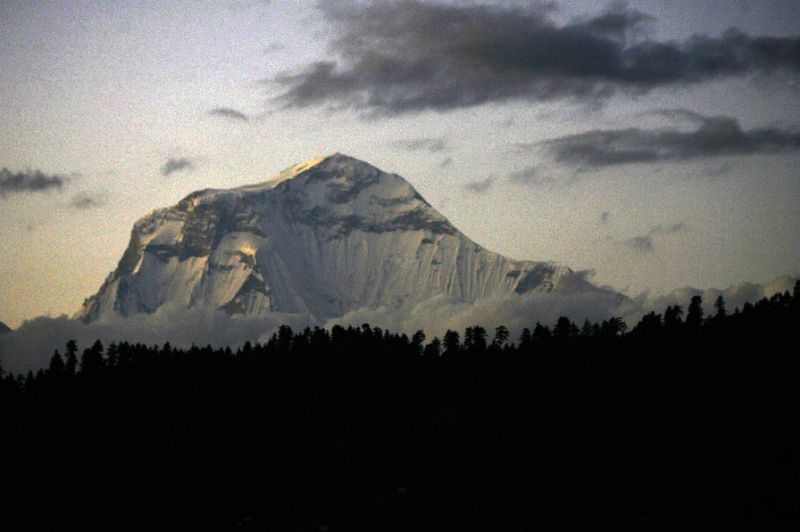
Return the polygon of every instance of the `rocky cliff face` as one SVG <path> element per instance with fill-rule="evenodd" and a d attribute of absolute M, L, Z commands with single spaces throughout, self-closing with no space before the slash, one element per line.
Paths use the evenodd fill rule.
<path fill-rule="evenodd" d="M 513 260 L 487 250 L 466 237 L 425 201 L 406 180 L 348 156 L 337 154 L 291 167 L 265 183 L 227 190 L 205 190 L 192 193 L 175 206 L 153 212 L 135 224 L 129 245 L 115 271 L 110 274 L 96 295 L 87 299 L 76 317 L 88 322 L 115 314 L 151 313 L 165 305 L 223 311 L 230 314 L 261 315 L 273 312 L 305 314 L 316 319 L 335 317 L 355 309 L 414 303 L 442 293 L 468 302 L 508 292 L 597 290 L 569 268 L 554 263 Z"/>

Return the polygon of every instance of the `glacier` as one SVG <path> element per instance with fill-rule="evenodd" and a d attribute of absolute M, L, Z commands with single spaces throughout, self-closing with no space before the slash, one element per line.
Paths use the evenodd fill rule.
<path fill-rule="evenodd" d="M 87 323 L 105 319 L 153 313 L 165 307 L 222 311 L 232 316 L 266 316 L 274 313 L 302 315 L 319 322 L 358 310 L 416 305 L 436 297 L 468 303 L 505 294 L 548 293 L 582 293 L 602 290 L 568 267 L 552 262 L 511 259 L 483 248 L 459 231 L 401 176 L 385 172 L 365 162 L 339 153 L 292 166 L 265 182 L 227 190 L 209 189 L 194 192 L 172 207 L 153 211 L 134 224 L 129 244 L 118 265 L 95 294 L 87 299 L 75 317 Z"/>

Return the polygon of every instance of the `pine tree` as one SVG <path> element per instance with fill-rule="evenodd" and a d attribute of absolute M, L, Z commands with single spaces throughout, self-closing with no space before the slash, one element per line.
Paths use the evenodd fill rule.
<path fill-rule="evenodd" d="M 423 353 L 423 358 L 438 358 L 441 353 L 441 341 L 435 336 L 432 341 L 427 345 L 425 347 Z"/>
<path fill-rule="evenodd" d="M 722 319 L 727 315 L 726 308 L 723 296 L 719 295 L 716 299 L 714 304 L 716 311 L 715 317 L 718 319 Z"/>
<path fill-rule="evenodd" d="M 58 350 L 55 351 L 50 361 L 48 370 L 48 374 L 54 376 L 59 376 L 63 374 L 65 370 L 65 363 Z"/>
<path fill-rule="evenodd" d="M 524 328 L 521 334 L 519 341 L 519 346 L 521 350 L 529 349 L 532 345 L 533 341 L 530 329 Z"/>
<path fill-rule="evenodd" d="M 445 354 L 449 355 L 458 352 L 460 349 L 460 336 L 457 331 L 453 331 L 448 329 L 444 336 L 444 344 Z"/>
<path fill-rule="evenodd" d="M 692 329 L 697 329 L 701 326 L 703 318 L 702 300 L 701 296 L 697 295 L 691 298 L 686 320 L 686 325 Z"/>
<path fill-rule="evenodd" d="M 613 317 L 603 321 L 600 331 L 602 336 L 607 338 L 620 336 L 624 334 L 627 329 L 627 325 L 620 317 Z"/>
<path fill-rule="evenodd" d="M 66 345 L 66 352 L 65 375 L 71 376 L 75 375 L 77 371 L 78 362 L 76 354 L 77 352 L 77 343 L 73 340 L 69 340 Z"/>
<path fill-rule="evenodd" d="M 576 338 L 579 333 L 578 327 L 565 316 L 560 316 L 553 330 L 553 337 L 563 340 Z"/>
<path fill-rule="evenodd" d="M 675 305 L 673 306 L 668 306 L 664 314 L 664 323 L 665 327 L 671 331 L 682 324 L 683 310 L 680 305 Z"/>
<path fill-rule="evenodd" d="M 99 371 L 102 367 L 104 363 L 103 356 L 103 346 L 99 339 L 92 346 L 92 347 L 83 351 L 80 363 L 80 369 L 82 373 L 86 373 L 93 374 Z"/>
<path fill-rule="evenodd" d="M 423 330 L 417 330 L 412 336 L 411 340 L 411 344 L 413 348 L 417 354 L 421 354 L 423 350 L 423 347 L 426 336 Z"/>
<path fill-rule="evenodd" d="M 552 336 L 550 329 L 538 322 L 535 325 L 533 333 L 533 338 L 534 342 L 542 343 L 546 343 Z"/>
<path fill-rule="evenodd" d="M 486 349 L 487 345 L 486 341 L 487 333 L 486 329 L 478 325 L 467 328 L 465 332 L 465 347 L 470 348 L 474 348 L 475 350 L 482 351 Z"/>
<path fill-rule="evenodd" d="M 278 330 L 277 345 L 278 348 L 281 353 L 285 354 L 290 351 L 293 338 L 294 335 L 292 330 L 289 326 L 285 325 L 281 325 Z"/>
<path fill-rule="evenodd" d="M 33 372 L 29 370 L 25 378 L 24 382 L 23 389 L 26 395 L 31 395 L 35 385 L 35 378 Z"/>
<path fill-rule="evenodd" d="M 501 348 L 505 346 L 507 342 L 509 337 L 509 331 L 505 326 L 501 325 L 495 328 L 495 335 L 492 344 L 493 347 L 497 348 Z"/>

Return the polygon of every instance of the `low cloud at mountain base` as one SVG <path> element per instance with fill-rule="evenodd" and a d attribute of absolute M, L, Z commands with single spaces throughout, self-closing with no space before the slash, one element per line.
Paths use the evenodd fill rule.
<path fill-rule="evenodd" d="M 0 337 L 0 358 L 4 371 L 19 373 L 46 367 L 55 349 L 63 353 L 65 342 L 75 338 L 81 351 L 99 338 L 105 345 L 114 342 L 125 341 L 150 345 L 168 342 L 175 346 L 205 345 L 238 347 L 247 342 L 266 342 L 279 326 L 285 324 L 298 331 L 305 327 L 344 325 L 360 326 L 365 323 L 375 327 L 411 334 L 418 330 L 424 330 L 429 341 L 435 336 L 441 338 L 448 328 L 463 334 L 465 327 L 481 324 L 491 335 L 496 326 L 503 324 L 510 330 L 512 342 L 516 340 L 524 327 L 532 328 L 538 322 L 551 327 L 560 316 L 567 316 L 580 326 L 584 320 L 599 321 L 615 316 L 623 318 L 632 328 L 643 315 L 652 310 L 660 314 L 669 305 L 681 305 L 685 310 L 692 296 L 701 294 L 706 314 L 713 313 L 713 301 L 722 294 L 729 312 L 744 305 L 779 292 L 791 291 L 798 276 L 783 275 L 764 284 L 744 283 L 724 289 L 683 287 L 665 295 L 651 296 L 645 294 L 629 299 L 610 291 L 550 294 L 542 293 L 513 294 L 467 303 L 443 296 L 435 297 L 413 306 L 355 310 L 338 318 L 320 322 L 303 315 L 274 313 L 264 317 L 231 317 L 222 312 L 209 313 L 197 310 L 166 308 L 155 313 L 113 318 L 86 324 L 66 317 L 39 317 L 25 322 L 16 330 Z"/>

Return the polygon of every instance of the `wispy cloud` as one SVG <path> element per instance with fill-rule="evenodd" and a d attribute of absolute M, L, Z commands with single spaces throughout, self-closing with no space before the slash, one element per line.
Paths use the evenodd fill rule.
<path fill-rule="evenodd" d="M 425 138 L 421 138 L 400 140 L 395 143 L 395 145 L 408 151 L 427 151 L 433 153 L 443 152 L 449 150 L 449 147 L 446 140 L 442 137 L 434 138 L 427 137 Z"/>
<path fill-rule="evenodd" d="M 545 3 L 436 3 L 417 0 L 394 2 L 345 3 L 328 0 L 320 3 L 323 14 L 336 26 L 337 37 L 332 43 L 333 58 L 306 66 L 301 72 L 283 73 L 275 79 L 285 90 L 277 99 L 289 106 L 303 107 L 321 105 L 358 108 L 369 113 L 394 114 L 432 110 L 441 111 L 515 99 L 535 101 L 573 100 L 599 102 L 616 93 L 643 94 L 660 87 L 693 85 L 719 79 L 782 72 L 794 77 L 800 75 L 800 37 L 753 36 L 733 28 L 718 36 L 696 35 L 684 41 L 655 41 L 648 38 L 646 30 L 654 18 L 616 2 L 600 15 L 563 24 L 556 23 Z"/>
<path fill-rule="evenodd" d="M 247 122 L 250 118 L 245 114 L 235 109 L 227 107 L 218 107 L 211 110 L 209 114 L 213 115 Z"/>
<path fill-rule="evenodd" d="M 194 168 L 192 161 L 186 157 L 176 158 L 171 157 L 161 166 L 161 174 L 164 176 L 168 176 L 179 171 L 190 170 Z"/>
<path fill-rule="evenodd" d="M 241 12 L 248 11 L 255 8 L 262 6 L 267 6 L 271 4 L 271 0 L 234 0 L 228 2 L 227 6 L 230 11 L 235 12 Z"/>
<path fill-rule="evenodd" d="M 656 248 L 654 248 L 652 236 L 648 234 L 649 235 L 641 235 L 635 236 L 629 239 L 625 242 L 628 246 L 639 251 L 646 252 L 652 252 Z"/>
<path fill-rule="evenodd" d="M 625 244 L 629 247 L 638 251 L 647 253 L 655 251 L 654 237 L 666 236 L 685 231 L 687 227 L 685 223 L 680 222 L 666 226 L 658 225 L 653 228 L 646 234 L 635 236 L 626 240 Z"/>
<path fill-rule="evenodd" d="M 465 189 L 470 192 L 477 193 L 484 193 L 488 191 L 494 184 L 496 179 L 493 177 L 488 177 L 488 178 L 481 180 L 471 182 L 465 185 Z"/>
<path fill-rule="evenodd" d="M 659 225 L 652 229 L 650 232 L 651 235 L 668 235 L 684 231 L 687 229 L 686 223 L 680 222 L 665 226 Z"/>
<path fill-rule="evenodd" d="M 276 53 L 284 50 L 287 48 L 285 44 L 279 43 L 271 43 L 264 48 L 264 54 L 268 55 Z"/>
<path fill-rule="evenodd" d="M 69 202 L 69 206 L 79 210 L 88 210 L 102 206 L 104 202 L 95 195 L 86 192 L 82 192 L 72 196 Z"/>
<path fill-rule="evenodd" d="M 541 165 L 532 165 L 517 171 L 515 171 L 508 175 L 508 179 L 513 182 L 529 185 L 548 185 L 554 183 L 555 179 L 550 175 L 543 172 Z"/>
<path fill-rule="evenodd" d="M 50 175 L 46 174 L 40 170 L 29 170 L 13 172 L 4 167 L 0 171 L 0 198 L 4 198 L 8 195 L 13 194 L 17 194 L 49 191 L 54 190 L 62 190 L 68 178 L 61 175 Z"/>

